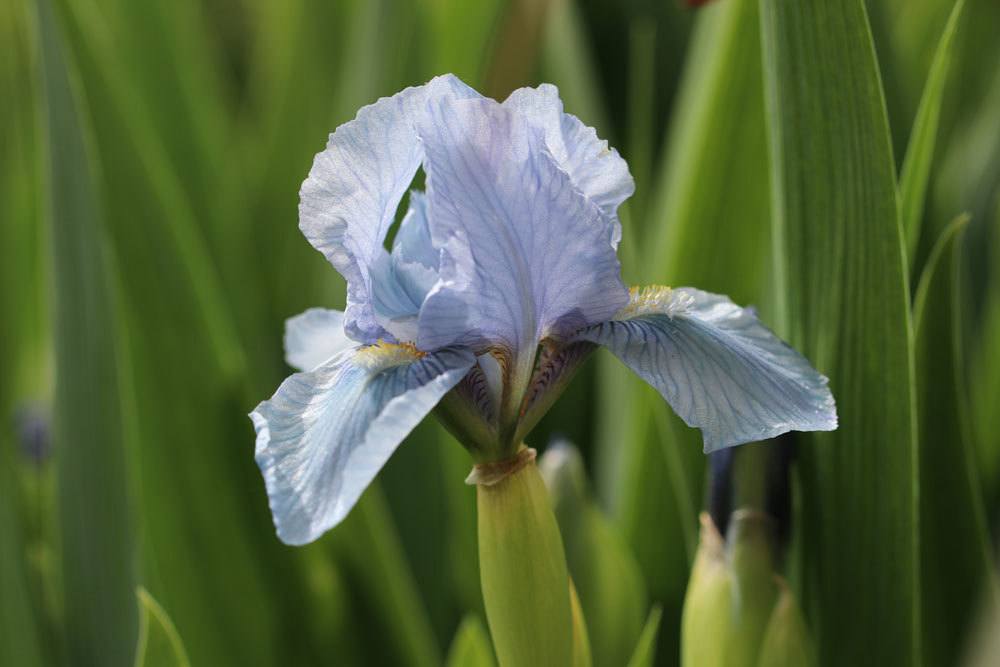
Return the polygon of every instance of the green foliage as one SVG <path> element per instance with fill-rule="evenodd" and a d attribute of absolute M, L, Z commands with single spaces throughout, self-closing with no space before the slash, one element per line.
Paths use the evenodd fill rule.
<path fill-rule="evenodd" d="M 756 0 L 733 0 L 706 7 L 696 21 L 659 169 L 650 189 L 650 213 L 642 236 L 635 232 L 637 282 L 691 285 L 728 294 L 741 303 L 768 304 L 766 269 L 770 258 L 767 171 Z M 606 392 L 604 420 L 610 425 L 598 440 L 609 451 L 601 465 L 619 471 L 613 483 L 619 497 L 612 506 L 636 554 L 655 598 L 666 601 L 664 631 L 673 637 L 664 643 L 664 652 L 675 652 L 679 610 L 697 541 L 697 513 L 700 503 L 704 463 L 699 432 L 688 428 L 670 412 L 660 396 L 611 359 L 602 360 L 601 391 Z M 659 530 L 647 530 L 654 522 Z"/>
<path fill-rule="evenodd" d="M 344 525 L 342 541 L 338 546 L 344 550 L 344 561 L 352 578 L 368 591 L 376 608 L 387 611 L 388 615 L 380 620 L 381 630 L 393 646 L 397 664 L 415 667 L 429 667 L 440 664 L 439 648 L 433 640 L 433 633 L 396 534 L 383 497 L 378 486 L 369 489 Z"/>
<path fill-rule="evenodd" d="M 583 616 L 586 620 L 593 663 L 599 667 L 622 664 L 632 652 L 642 630 L 648 602 L 645 584 L 637 562 L 615 527 L 597 506 L 590 493 L 581 455 L 575 447 L 566 443 L 548 450 L 538 463 L 547 485 L 564 544 L 569 572 L 579 593 Z"/>
<path fill-rule="evenodd" d="M 174 665 L 178 635 L 193 665 L 386 665 L 495 665 L 480 589 L 474 489 L 463 484 L 471 459 L 438 425 L 427 422 L 412 434 L 344 525 L 308 548 L 290 549 L 276 541 L 245 415 L 285 377 L 281 321 L 311 306 L 343 307 L 343 281 L 296 231 L 297 190 L 328 133 L 368 102 L 448 70 L 494 95 L 547 80 L 557 84 L 567 107 L 627 157 L 639 189 L 623 210 L 622 264 L 626 282 L 695 285 L 749 305 L 830 377 L 842 421 L 837 433 L 794 437 L 792 544 L 772 567 L 789 582 L 766 590 L 778 600 L 743 638 L 773 664 L 954 664 L 967 642 L 991 559 L 988 527 L 1000 525 L 1000 145 L 996 131 L 1000 105 L 1000 6 L 993 0 L 716 0 L 694 10 L 679 2 L 387 0 L 150 0 L 16 0 L 0 4 L 0 597 L 0 664 L 153 664 L 153 651 Z M 562 432 L 580 447 L 568 493 L 554 489 L 555 511 L 595 665 L 677 665 L 683 599 L 709 600 L 686 609 L 684 624 L 711 638 L 734 630 L 732 617 L 712 612 L 740 587 L 695 559 L 706 469 L 699 434 L 683 425 L 656 394 L 610 356 L 599 353 L 537 430 L 536 447 Z M 24 414 L 54 423 L 51 454 L 19 432 Z M 687 664 L 710 664 L 722 644 L 711 639 L 683 647 Z M 739 451 L 737 465 L 773 449 L 763 444 Z M 139 625 L 134 612 L 136 584 L 145 589 Z M 964 227 L 946 225 L 958 210 L 972 213 Z M 133 656 L 143 626 L 147 649 Z"/>
<path fill-rule="evenodd" d="M 968 401 L 965 389 L 960 307 L 963 301 L 960 277 L 962 242 L 969 217 L 963 215 L 950 224 L 934 246 L 917 287 L 914 306 L 915 349 L 919 408 L 921 516 L 920 557 L 923 604 L 923 655 L 928 665 L 945 664 L 962 649 L 982 590 L 990 575 L 990 549 L 979 478 L 975 465 L 968 419 Z"/>
<path fill-rule="evenodd" d="M 19 102 L 0 104 L 0 140 L 5 149 L 0 152 L 0 248 L 24 249 L 0 262 L 0 312 L 17 315 L 0 318 L 0 368 L 4 369 L 0 385 L 0 536 L 0 663 L 36 667 L 46 663 L 37 600 L 33 600 L 32 567 L 25 555 L 30 541 L 23 512 L 18 474 L 35 477 L 39 468 L 23 466 L 18 456 L 22 444 L 12 425 L 23 400 L 38 400 L 45 384 L 37 377 L 45 362 L 45 282 L 41 249 L 45 241 L 37 219 L 39 186 L 35 177 L 37 155 L 35 114 L 36 84 L 31 80 L 29 66 L 33 61 L 34 43 L 30 9 L 19 1 L 0 6 L 0 41 L 3 45 L 3 55 L 0 59 L 0 98 Z"/>
<path fill-rule="evenodd" d="M 191 667 L 181 639 L 173 623 L 166 612 L 152 596 L 144 588 L 139 587 L 136 592 L 139 609 L 139 637 L 136 651 L 134 667 Z"/>
<path fill-rule="evenodd" d="M 657 637 L 662 617 L 662 609 L 658 606 L 654 606 L 650 611 L 634 651 L 628 663 L 628 667 L 650 667 L 654 664 L 656 653 Z"/>
<path fill-rule="evenodd" d="M 763 0 L 761 17 L 765 88 L 771 151 L 777 294 L 788 339 L 830 378 L 841 422 L 838 431 L 801 437 L 803 493 L 802 561 L 806 606 L 817 627 L 821 663 L 911 664 L 920 660 L 917 464 L 912 339 L 906 268 L 899 218 L 896 179 L 878 67 L 863 4 L 854 0 L 818 1 Z"/>
<path fill-rule="evenodd" d="M 982 482 L 987 507 L 993 510 L 992 520 L 996 521 L 997 501 L 1000 496 L 1000 411 L 995 410 L 996 396 L 1000 395 L 1000 271 L 994 269 L 983 295 L 983 311 L 980 323 L 981 332 L 969 347 L 970 402 L 976 458 L 976 467 Z M 1000 241 L 1000 205 L 993 217 L 992 238 Z M 1000 267 L 1000 243 L 994 241 L 990 258 L 992 267 Z"/>
<path fill-rule="evenodd" d="M 15 498 L 12 491 L 16 488 L 12 473 L 13 468 L 9 456 L 0 461 L 0 531 L 5 537 L 0 543 L 0 588 L 5 592 L 0 598 L 0 663 L 32 667 L 44 665 L 38 626 L 31 600 L 27 565 L 23 557 L 24 545 L 21 534 L 22 527 L 16 512 Z M 9 442 L 0 441 L 0 446 L 9 447 Z"/>
<path fill-rule="evenodd" d="M 488 633 L 478 615 L 468 615 L 462 621 L 454 637 L 445 662 L 446 667 L 495 667 L 496 663 Z"/>
<path fill-rule="evenodd" d="M 726 536 L 722 536 L 708 513 L 702 515 L 701 539 L 684 607 L 681 662 L 686 667 L 727 667 L 767 665 L 809 665 L 810 661 L 796 662 L 797 658 L 812 655 L 811 641 L 794 597 L 783 580 L 777 575 L 773 520 L 761 511 L 741 504 L 728 520 Z"/>
<path fill-rule="evenodd" d="M 758 663 L 758 667 L 813 667 L 816 663 L 815 653 L 801 610 L 789 589 L 783 583 L 762 640 Z"/>
<path fill-rule="evenodd" d="M 130 664 L 131 649 L 123 638 L 134 638 L 136 627 L 130 593 L 134 583 L 132 530 L 127 485 L 116 304 L 102 212 L 96 195 L 94 172 L 87 145 L 89 131 L 81 117 L 81 105 L 74 89 L 74 72 L 67 63 L 61 32 L 48 0 L 38 3 L 38 26 L 44 101 L 47 203 L 54 271 L 56 388 L 54 412 L 56 441 L 59 445 L 59 518 L 61 529 L 63 593 L 67 622 L 67 656 L 71 664 L 121 666 Z"/>
<path fill-rule="evenodd" d="M 955 4 L 935 54 L 924 92 L 913 124 L 913 128 L 900 176 L 900 210 L 909 261 L 913 261 L 917 247 L 923 214 L 925 196 L 930 175 L 932 160 L 955 37 L 964 5 L 964 0 L 959 0 Z"/>

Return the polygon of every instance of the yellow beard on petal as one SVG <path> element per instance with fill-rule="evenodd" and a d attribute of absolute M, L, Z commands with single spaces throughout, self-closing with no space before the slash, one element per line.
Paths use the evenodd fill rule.
<path fill-rule="evenodd" d="M 677 299 L 671 287 L 659 285 L 651 285 L 649 286 L 632 286 L 629 291 L 629 303 L 621 309 L 614 319 L 629 319 L 651 314 L 665 314 L 670 316 L 686 307 L 691 299 Z"/>

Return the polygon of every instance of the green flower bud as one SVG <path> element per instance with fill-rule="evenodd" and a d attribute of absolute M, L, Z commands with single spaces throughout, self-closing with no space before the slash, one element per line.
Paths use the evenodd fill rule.
<path fill-rule="evenodd" d="M 701 537 L 685 599 L 682 620 L 682 657 L 681 664 L 685 667 L 723 667 L 728 664 L 729 638 L 733 632 L 734 621 L 733 604 L 733 578 L 726 561 L 724 541 L 708 515 L 704 512 L 701 516 Z"/>
<path fill-rule="evenodd" d="M 784 581 L 779 580 L 779 595 L 765 633 L 757 667 L 814 667 L 817 663 L 811 639 L 803 617 L 796 601 Z"/>
<path fill-rule="evenodd" d="M 445 663 L 445 667 L 496 667 L 493 651 L 490 640 L 480 619 L 476 614 L 470 614 L 465 617 L 459 627 L 454 637 Z"/>
<path fill-rule="evenodd" d="M 761 512 L 744 509 L 732 513 L 725 540 L 707 514 L 702 515 L 701 539 L 685 601 L 682 623 L 682 664 L 688 667 L 778 667 L 797 665 L 808 667 L 813 664 L 812 649 L 805 623 L 792 595 L 783 581 L 774 572 L 771 520 Z"/>
<path fill-rule="evenodd" d="M 733 607 L 734 621 L 730 638 L 731 648 L 730 665 L 754 665 L 778 594 L 777 580 L 774 571 L 770 533 L 772 529 L 771 520 L 760 511 L 741 509 L 732 514 L 727 532 L 727 558 L 733 577 Z"/>

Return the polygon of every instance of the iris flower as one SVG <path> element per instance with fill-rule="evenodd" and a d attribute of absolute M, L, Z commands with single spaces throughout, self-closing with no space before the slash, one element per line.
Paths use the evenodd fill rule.
<path fill-rule="evenodd" d="M 625 288 L 616 251 L 622 233 L 616 210 L 635 190 L 626 162 L 578 118 L 564 112 L 555 86 L 519 89 L 499 104 L 447 74 L 360 109 L 355 119 L 338 127 L 314 162 L 300 193 L 300 230 L 347 281 L 346 311 L 312 309 L 286 322 L 286 360 L 298 370 L 250 415 L 257 431 L 255 457 L 264 476 L 278 536 L 290 545 L 310 542 L 342 520 L 408 433 L 432 410 L 480 463 L 511 458 L 586 356 L 603 345 L 659 392 L 688 425 L 702 429 L 706 452 L 791 431 L 836 429 L 835 405 L 824 376 L 759 322 L 754 312 L 721 296 L 686 287 Z M 412 191 L 389 251 L 385 244 L 401 202 L 420 167 L 426 175 L 426 192 Z"/>

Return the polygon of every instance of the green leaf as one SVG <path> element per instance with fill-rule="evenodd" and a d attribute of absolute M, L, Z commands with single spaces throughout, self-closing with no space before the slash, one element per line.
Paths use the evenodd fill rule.
<path fill-rule="evenodd" d="M 996 397 L 1000 395 L 1000 269 L 1000 210 L 999 206 L 993 218 L 992 233 L 993 242 L 989 258 L 993 271 L 988 282 L 984 285 L 982 321 L 979 326 L 978 338 L 970 347 L 970 403 L 976 452 L 976 466 L 980 473 L 987 507 L 998 507 L 997 500 L 1000 495 L 1000 412 L 996 408 Z"/>
<path fill-rule="evenodd" d="M 648 607 L 648 599 L 641 570 L 625 542 L 591 496 L 587 482 L 583 459 L 578 450 L 567 442 L 549 446 L 538 463 L 548 488 L 565 547 L 568 568 L 580 598 L 582 614 L 585 618 L 593 661 L 597 666 L 621 664 L 630 655 L 641 632 Z"/>
<path fill-rule="evenodd" d="M 49 346 L 49 298 L 51 293 L 47 257 L 48 253 L 40 209 L 40 199 L 38 130 L 41 122 L 37 108 L 36 53 L 37 49 L 32 18 L 33 4 L 18 0 L 0 7 L 0 42 L 5 46 L 0 62 L 0 98 L 8 102 L 0 106 L 0 141 L 4 147 L 0 157 L 0 248 L 17 248 L 0 263 L 0 304 L 7 317 L 0 318 L 0 365 L 4 370 L 0 390 L 0 417 L 7 418 L 15 403 L 28 398 L 37 399 L 48 384 L 39 378 L 39 369 L 45 364 Z"/>
<path fill-rule="evenodd" d="M 960 273 L 962 266 L 962 241 L 969 216 L 961 216 L 952 222 L 937 241 L 929 257 L 917 289 L 914 308 L 915 346 L 919 410 L 921 514 L 921 580 L 923 603 L 923 654 L 929 665 L 944 664 L 961 651 L 978 600 L 991 571 L 990 547 L 981 491 L 969 429 L 963 348 Z"/>
<path fill-rule="evenodd" d="M 439 651 L 429 619 L 423 605 L 409 565 L 401 546 L 381 488 L 376 482 L 365 492 L 358 504 L 335 534 L 335 543 L 351 577 L 370 599 L 378 614 L 380 629 L 379 636 L 390 643 L 394 664 L 409 667 L 432 667 L 441 664 Z"/>
<path fill-rule="evenodd" d="M 102 176 L 110 180 L 124 166 L 135 188 L 131 210 L 135 235 L 144 234 L 131 242 L 136 245 L 155 244 L 160 255 L 167 254 L 180 263 L 182 281 L 189 292 L 190 306 L 204 327 L 211 350 L 224 372 L 231 377 L 242 370 L 243 352 L 231 318 L 230 307 L 198 222 L 200 211 L 189 190 L 191 178 L 182 178 L 183 173 L 171 160 L 171 146 L 175 144 L 174 126 L 158 127 L 161 116 L 135 96 L 145 80 L 157 78 L 156 73 L 144 70 L 134 71 L 129 59 L 122 59 L 118 45 L 92 25 L 106 17 L 96 15 L 93 7 L 79 0 L 60 0 L 67 32 L 67 43 L 72 49 L 88 94 L 87 102 L 94 127 L 95 149 L 101 157 Z M 108 193 L 109 234 L 116 248 L 124 275 L 132 275 L 126 260 L 141 252 L 123 253 L 121 234 L 116 221 L 116 204 L 128 197 L 122 186 L 125 181 L 113 180 L 118 186 Z M 118 17 L 119 11 L 112 9 L 108 12 L 118 33 L 129 34 L 147 29 L 140 19 L 144 12 Z M 169 96 L 155 108 L 169 110 L 165 115 L 175 117 L 189 113 L 185 108 L 169 105 L 176 98 Z M 142 225 L 134 225 L 135 210 L 149 212 Z M 131 7 L 132 3 L 122 3 L 121 10 Z"/>
<path fill-rule="evenodd" d="M 599 136 L 607 137 L 610 130 L 605 102 L 602 98 L 598 75 L 583 19 L 577 0 L 557 0 L 550 9 L 551 14 L 546 22 L 541 57 L 542 79 L 551 82 L 559 87 L 561 98 L 567 111 L 577 116 L 584 122 L 596 128 Z"/>
<path fill-rule="evenodd" d="M 25 550 L 15 506 L 14 482 L 10 457 L 3 455 L 0 459 L 0 533 L 4 536 L 0 543 L 0 590 L 4 591 L 0 599 L 0 664 L 33 667 L 43 665 L 38 626 L 31 600 Z M 0 446 L 8 451 L 12 449 L 6 440 L 0 440 Z"/>
<path fill-rule="evenodd" d="M 592 667 L 593 659 L 587 623 L 573 579 L 569 578 L 569 590 L 572 620 L 572 667 Z"/>
<path fill-rule="evenodd" d="M 425 48 L 430 54 L 430 71 L 436 74 L 450 72 L 472 85 L 483 76 L 484 62 L 487 51 L 482 45 L 490 43 L 503 3 L 498 0 L 488 0 L 480 2 L 467 2 L 463 0 L 440 0 L 419 5 L 428 18 L 427 33 L 434 37 Z"/>
<path fill-rule="evenodd" d="M 650 611 L 636 647 L 628 663 L 628 667 L 652 667 L 655 662 L 657 641 L 662 615 L 662 608 L 657 604 Z"/>
<path fill-rule="evenodd" d="M 101 166 L 107 229 L 120 271 L 123 319 L 131 373 L 127 374 L 128 425 L 132 451 L 144 584 L 173 614 L 193 661 L 198 664 L 273 664 L 275 660 L 307 661 L 313 644 L 307 638 L 308 625 L 281 621 L 304 604 L 303 575 L 275 538 L 261 482 L 252 458 L 252 434 L 244 416 L 252 402 L 238 395 L 243 354 L 236 330 L 184 179 L 171 164 L 165 145 L 169 143 L 143 105 L 132 103 L 133 72 L 103 32 L 94 29 L 95 7 L 75 0 L 64 0 L 61 15 L 87 91 L 87 104 Z M 115 14 L 112 24 L 125 31 L 130 23 Z M 268 572 L 285 572 L 280 581 L 269 579 Z"/>
<path fill-rule="evenodd" d="M 495 99 L 502 100 L 513 90 L 530 82 L 541 49 L 547 15 L 554 0 L 510 0 L 506 5 L 492 43 L 482 92 Z"/>
<path fill-rule="evenodd" d="M 137 645 L 134 667 L 191 667 L 181 638 L 168 614 L 152 596 L 141 585 L 136 592 L 139 609 L 139 637 Z"/>
<path fill-rule="evenodd" d="M 730 295 L 736 302 L 767 306 L 770 259 L 770 216 L 767 141 L 764 119 L 757 0 L 729 0 L 701 9 L 690 46 L 656 191 L 657 196 L 652 215 L 656 230 L 646 261 L 653 269 L 652 282 L 693 286 Z M 696 517 L 690 517 L 692 531 L 696 533 Z"/>
<path fill-rule="evenodd" d="M 469 614 L 462 621 L 456 633 L 448 653 L 445 663 L 446 667 L 495 667 L 496 663 L 488 634 L 479 616 L 474 614 Z"/>
<path fill-rule="evenodd" d="M 628 30 L 629 71 L 627 91 L 628 97 L 627 152 L 629 168 L 636 181 L 636 190 L 628 204 L 629 216 L 643 221 L 646 216 L 648 195 L 650 191 L 654 138 L 653 112 L 655 97 L 649 94 L 655 85 L 656 41 L 656 24 L 641 15 L 632 19 Z M 631 260 L 630 253 L 623 253 L 624 259 Z"/>
<path fill-rule="evenodd" d="M 729 294 L 739 302 L 768 307 L 767 273 L 770 259 L 768 181 L 756 0 L 725 0 L 699 10 L 664 151 L 652 194 L 647 238 L 622 240 L 645 250 L 635 265 L 642 269 L 641 281 L 686 285 Z M 686 427 L 657 394 L 613 359 L 600 358 L 601 458 L 596 465 L 603 491 L 614 488 L 611 509 L 638 559 L 653 596 L 665 602 L 664 653 L 676 653 L 678 614 L 697 544 L 697 513 L 701 502 L 705 463 L 699 431 Z"/>
<path fill-rule="evenodd" d="M 60 31 L 48 0 L 40 0 L 37 6 L 44 98 L 43 105 L 47 154 L 46 179 L 54 266 L 56 353 L 55 440 L 59 470 L 59 499 L 65 608 L 67 619 L 67 653 L 71 664 L 129 666 L 136 629 L 132 592 L 134 584 L 132 531 L 130 521 L 120 388 L 120 362 L 116 345 L 117 318 L 103 218 L 94 186 L 93 170 L 79 96 L 74 93 L 74 73 L 65 53 Z"/>
<path fill-rule="evenodd" d="M 900 177 L 900 211 L 906 242 L 908 260 L 912 264 L 915 256 L 919 239 L 926 195 L 946 85 L 952 58 L 953 46 L 965 0 L 957 0 L 939 42 L 914 122 Z"/>
<path fill-rule="evenodd" d="M 23 443 L 15 427 L 18 413 L 28 401 L 39 401 L 48 391 L 45 381 L 39 378 L 48 345 L 48 313 L 47 246 L 39 214 L 38 119 L 36 85 L 33 79 L 35 39 L 28 3 L 19 1 L 0 4 L 0 43 L 3 47 L 0 70 L 0 132 L 0 221 L 0 248 L 11 249 L 0 263 L 0 312 L 7 314 L 0 321 L 0 456 L 0 570 L 0 664 L 40 667 L 55 651 L 47 652 L 39 610 L 38 561 L 30 557 L 39 551 L 28 528 L 37 510 L 33 500 L 49 500 L 45 494 L 21 494 L 22 489 L 35 487 L 47 467 L 23 456 Z"/>
<path fill-rule="evenodd" d="M 912 339 L 905 259 L 897 202 L 896 177 L 876 59 L 862 0 L 763 0 L 761 21 L 766 103 L 772 165 L 772 196 L 778 296 L 789 341 L 830 378 L 840 417 L 839 431 L 799 437 L 803 504 L 800 530 L 805 608 L 818 632 L 821 664 L 917 664 L 920 651 L 917 472 Z"/>

